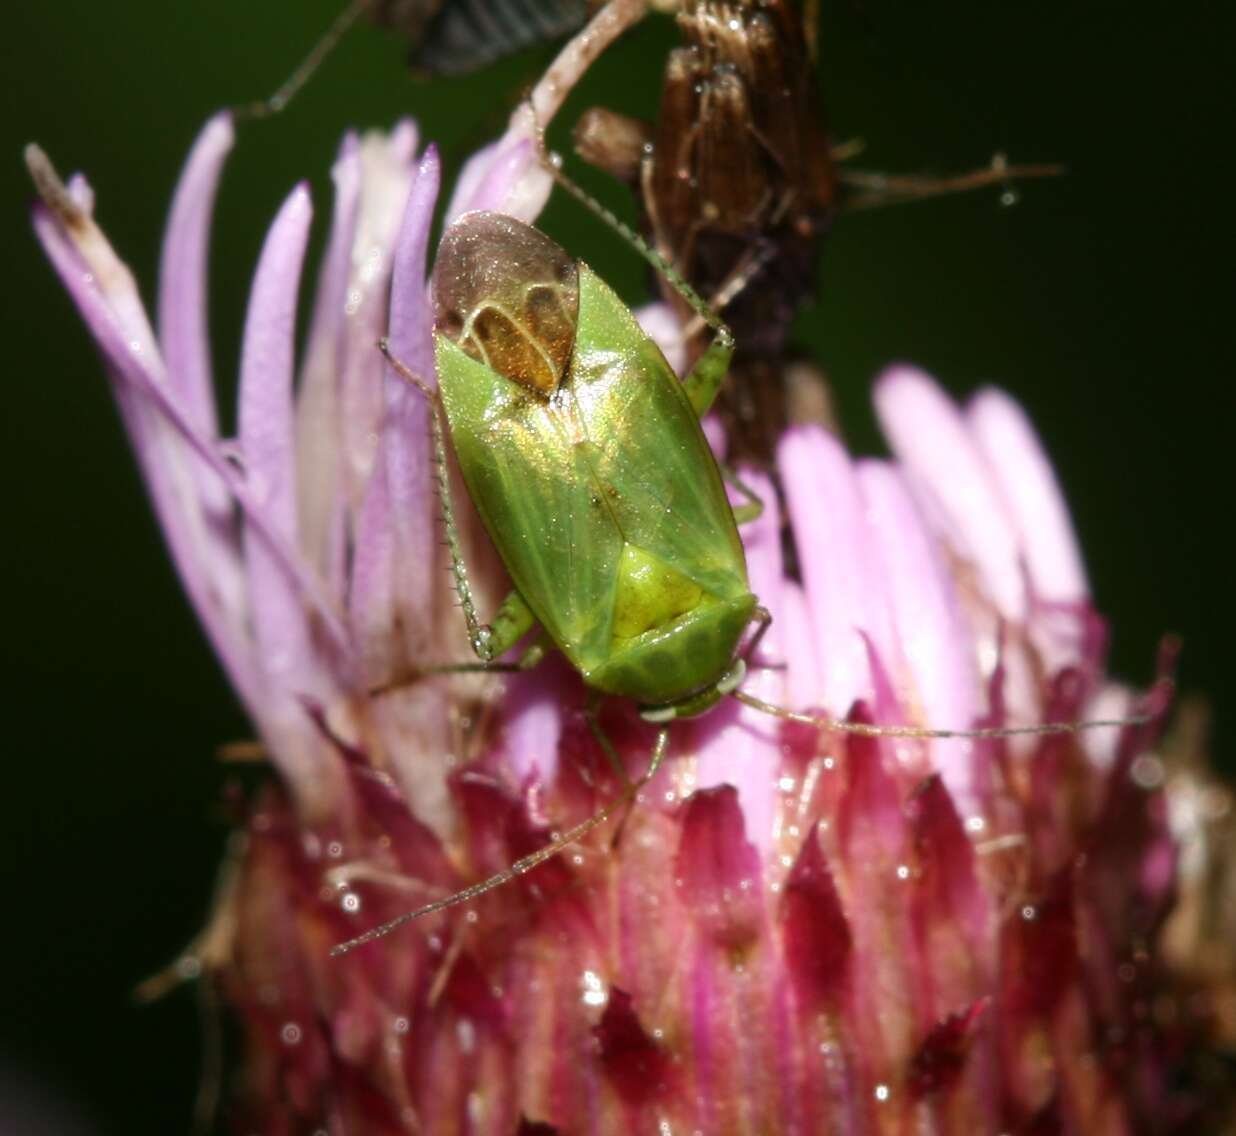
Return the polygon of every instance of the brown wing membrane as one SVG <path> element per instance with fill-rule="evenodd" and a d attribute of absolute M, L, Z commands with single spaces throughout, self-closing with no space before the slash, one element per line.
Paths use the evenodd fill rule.
<path fill-rule="evenodd" d="M 449 228 L 441 243 L 433 274 L 436 329 L 473 357 L 509 379 L 545 395 L 554 393 L 567 370 L 574 345 L 579 303 L 578 267 L 565 251 L 542 233 L 512 218 L 499 214 L 481 211 L 465 214 Z"/>

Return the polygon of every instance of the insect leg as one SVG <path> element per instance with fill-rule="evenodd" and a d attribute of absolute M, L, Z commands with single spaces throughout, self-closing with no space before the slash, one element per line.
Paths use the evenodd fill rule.
<path fill-rule="evenodd" d="M 429 676 L 470 673 L 517 673 L 532 669 L 544 659 L 546 651 L 544 642 L 538 636 L 514 661 L 504 662 L 489 660 L 417 665 L 400 670 L 395 677 L 368 690 L 370 697 L 376 697 L 418 682 Z M 505 647 L 497 653 L 504 653 Z"/>
<path fill-rule="evenodd" d="M 682 382 L 697 414 L 702 416 L 711 405 L 726 375 L 735 344 L 733 334 L 714 308 L 708 304 L 669 262 L 628 225 L 590 195 L 563 171 L 561 156 L 543 152 L 547 167 L 557 183 L 591 212 L 633 246 L 655 270 L 661 273 L 691 308 L 715 333 L 715 338 Z M 543 135 L 538 134 L 539 142 L 544 145 Z"/>
<path fill-rule="evenodd" d="M 722 464 L 719 468 L 724 480 L 746 498 L 746 503 L 732 508 L 735 523 L 740 526 L 754 521 L 762 515 L 764 508 L 764 500 L 746 484 L 732 468 Z"/>
<path fill-rule="evenodd" d="M 377 0 L 352 0 L 278 89 L 270 96 L 235 109 L 234 113 L 237 119 L 258 119 L 270 117 L 282 111 L 300 91 L 355 23 L 375 4 Z"/>
<path fill-rule="evenodd" d="M 734 690 L 731 695 L 744 705 L 784 720 L 812 726 L 825 732 L 855 734 L 870 737 L 890 737 L 932 739 L 962 738 L 981 739 L 1070 734 L 1098 728 L 1119 728 L 1147 725 L 1163 713 L 1161 704 L 1153 702 L 1145 713 L 1131 715 L 1125 718 L 1044 723 L 1031 725 L 961 729 L 945 729 L 909 726 L 882 726 L 823 717 L 795 712 L 765 701 L 742 690 Z"/>
<path fill-rule="evenodd" d="M 1060 176 L 1065 173 L 1065 167 L 1055 164 L 1010 165 L 1003 154 L 997 153 L 987 167 L 941 178 L 922 175 L 891 175 L 875 172 L 841 169 L 837 175 L 846 192 L 843 208 L 848 211 L 898 204 L 981 189 L 994 185 L 1003 185 L 1008 196 L 1014 193 L 1009 184 L 1015 180 Z"/>
<path fill-rule="evenodd" d="M 600 696 L 592 694 L 584 711 L 585 719 L 591 732 L 601 748 L 610 766 L 619 779 L 625 790 L 629 791 L 631 784 L 630 778 L 613 744 L 600 726 L 598 715 Z"/>
<path fill-rule="evenodd" d="M 437 392 L 391 353 L 388 339 L 382 338 L 377 345 L 397 375 L 421 392 L 429 404 L 431 436 L 434 456 L 436 488 L 441 508 L 453 580 L 464 616 L 472 649 L 482 662 L 488 663 L 507 650 L 534 625 L 533 614 L 517 591 L 512 591 L 503 602 L 491 623 L 482 623 L 478 616 L 472 595 L 467 568 L 459 536 L 450 489 L 442 409 Z"/>
<path fill-rule="evenodd" d="M 470 901 L 517 878 L 557 855 L 611 817 L 616 811 L 635 799 L 638 793 L 656 774 L 662 765 L 668 746 L 669 729 L 662 729 L 658 733 L 647 771 L 620 796 L 604 808 L 560 835 L 545 846 L 485 880 L 395 918 L 331 949 L 330 956 L 337 957 L 384 936 L 407 923 L 444 909 Z"/>

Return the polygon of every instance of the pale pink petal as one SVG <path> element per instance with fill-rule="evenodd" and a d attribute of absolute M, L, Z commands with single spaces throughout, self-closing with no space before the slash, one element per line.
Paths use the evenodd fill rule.
<path fill-rule="evenodd" d="M 574 694 L 569 684 L 561 680 L 564 668 L 549 664 L 540 666 L 535 672 L 512 675 L 508 681 L 504 704 L 505 714 L 504 745 L 506 765 L 513 783 L 523 785 L 531 780 L 540 784 L 552 784 L 557 775 L 559 747 L 563 724 L 562 708 Z"/>
<path fill-rule="evenodd" d="M 1137 711 L 1135 694 L 1128 686 L 1113 682 L 1107 682 L 1086 706 L 1083 717 L 1088 720 L 1120 720 Z M 1089 759 L 1100 769 L 1109 769 L 1114 764 L 1124 730 L 1118 727 L 1089 730 L 1084 734 L 1084 742 Z"/>
<path fill-rule="evenodd" d="M 863 502 L 850 460 L 838 438 L 815 426 L 791 427 L 779 444 L 778 459 L 798 550 L 805 593 L 811 616 L 822 680 L 820 693 L 824 709 L 835 715 L 845 715 L 856 699 L 871 700 L 874 692 L 864 633 L 887 665 L 895 654 L 878 565 L 873 561 Z"/>
<path fill-rule="evenodd" d="M 687 358 L 687 345 L 683 333 L 684 329 L 681 321 L 669 305 L 661 302 L 656 302 L 641 307 L 634 313 L 643 330 L 657 345 L 676 374 L 682 376 L 686 370 Z"/>
<path fill-rule="evenodd" d="M 1052 603 L 1080 603 L 1088 600 L 1089 592 L 1082 557 L 1061 489 L 1045 452 L 1023 409 L 1004 392 L 988 387 L 973 397 L 966 409 L 967 421 L 994 481 L 1000 491 L 1017 536 L 1021 557 L 1027 569 L 1035 598 Z"/>
<path fill-rule="evenodd" d="M 881 565 L 901 655 L 908 673 L 892 676 L 910 723 L 941 729 L 971 729 L 982 712 L 980 681 L 973 636 L 961 609 L 952 577 L 931 534 L 927 530 L 900 473 L 887 462 L 859 462 L 858 479 L 867 507 L 868 523 Z M 975 744 L 963 738 L 932 742 L 932 762 L 963 811 L 969 807 L 974 789 Z"/>
<path fill-rule="evenodd" d="M 804 711 L 824 705 L 823 682 L 809 607 L 803 588 L 795 582 L 787 580 L 782 584 L 780 610 L 775 613 L 784 647 L 784 660 L 787 666 L 786 683 L 786 700 L 789 710 Z"/>
<path fill-rule="evenodd" d="M 906 365 L 888 369 L 877 382 L 874 398 L 879 419 L 893 453 L 909 473 L 910 482 L 930 523 L 937 525 L 959 556 L 973 564 L 991 601 L 1004 618 L 1020 623 L 1027 617 L 1027 600 L 1024 575 L 1015 532 L 988 468 L 960 412 L 945 392 L 927 374 Z"/>
<path fill-rule="evenodd" d="M 534 221 L 544 207 L 552 189 L 552 178 L 545 169 L 533 140 L 534 132 L 523 105 L 513 115 L 511 128 L 502 138 L 479 151 L 465 164 L 446 212 L 445 222 L 448 226 L 465 213 L 476 210 L 486 210 L 504 213 L 528 223 Z"/>
<path fill-rule="evenodd" d="M 715 709 L 698 729 L 696 785 L 701 790 L 728 783 L 737 789 L 748 836 L 765 853 L 773 843 L 778 791 L 775 769 L 780 722 L 775 717 L 735 704 Z M 743 479 L 764 502 L 763 515 L 741 529 L 747 557 L 748 573 L 752 591 L 774 616 L 754 662 L 784 662 L 782 626 L 778 619 L 784 578 L 780 538 L 780 518 L 773 486 L 768 477 L 744 470 Z M 780 705 L 785 695 L 784 671 L 752 665 L 742 688 L 769 702 Z"/>
<path fill-rule="evenodd" d="M 724 426 L 718 417 L 713 414 L 708 414 L 701 421 L 701 426 L 711 449 L 719 460 L 723 460 L 727 449 L 728 441 Z"/>

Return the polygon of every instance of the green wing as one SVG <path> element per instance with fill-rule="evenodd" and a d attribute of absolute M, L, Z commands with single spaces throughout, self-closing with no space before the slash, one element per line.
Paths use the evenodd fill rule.
<path fill-rule="evenodd" d="M 720 475 L 695 413 L 670 367 L 618 297 L 587 267 L 580 264 L 579 323 L 571 366 L 560 388 L 550 397 L 494 372 L 442 335 L 435 336 L 439 383 L 454 446 L 470 495 L 516 586 L 542 627 L 584 675 L 609 661 L 621 555 L 626 542 L 652 554 L 721 601 L 748 594 L 744 555 Z"/>
<path fill-rule="evenodd" d="M 749 590 L 742 546 L 716 462 L 695 413 L 676 376 L 622 301 L 586 265 L 580 264 L 579 324 L 569 386 L 587 433 L 595 444 L 590 448 L 595 482 L 625 540 L 655 555 L 723 601 L 745 595 Z"/>
<path fill-rule="evenodd" d="M 470 495 L 516 586 L 546 632 L 580 670 L 585 672 L 605 659 L 609 651 L 618 564 L 624 541 L 594 490 L 589 444 L 579 433 L 568 401 L 560 395 L 551 400 L 506 378 L 473 359 L 443 335 L 435 336 L 439 383 L 454 446 Z"/>

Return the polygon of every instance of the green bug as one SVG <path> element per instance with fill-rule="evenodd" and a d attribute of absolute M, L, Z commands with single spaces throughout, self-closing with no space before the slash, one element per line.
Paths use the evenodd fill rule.
<path fill-rule="evenodd" d="M 436 356 L 441 400 L 465 482 L 515 586 L 492 627 L 480 627 L 465 593 L 464 606 L 474 649 L 484 661 L 497 657 L 537 624 L 594 691 L 634 699 L 654 721 L 702 712 L 741 681 L 737 647 L 749 622 L 768 619 L 749 589 L 743 550 L 723 481 L 698 421 L 717 393 L 733 347 L 728 334 L 722 334 L 682 383 L 619 298 L 595 273 L 536 230 L 501 214 L 473 213 L 455 223 L 443 240 L 435 270 Z M 759 513 L 755 502 L 741 509 L 742 518 Z"/>
<path fill-rule="evenodd" d="M 480 661 L 421 671 L 485 669 L 537 626 L 542 633 L 514 667 L 525 670 L 540 660 L 545 639 L 563 653 L 593 693 L 633 699 L 648 721 L 663 723 L 704 712 L 737 688 L 769 617 L 750 590 L 738 523 L 758 517 L 763 505 L 732 475 L 727 476 L 749 500 L 733 508 L 699 421 L 721 387 L 733 349 L 732 335 L 683 282 L 675 281 L 719 334 L 686 378 L 681 380 L 617 295 L 588 267 L 537 230 L 505 215 L 475 211 L 454 222 L 442 239 L 434 269 L 436 392 L 392 358 L 393 366 L 428 397 L 439 469 L 445 466 L 444 416 L 467 488 L 515 586 L 489 624 L 482 623 L 475 609 L 444 474 L 438 478 L 452 568 L 472 646 Z M 607 818 L 657 772 L 667 748 L 668 729 L 662 725 L 647 772 L 619 800 L 497 876 L 394 920 L 336 948 L 340 953 L 389 932 L 403 922 L 476 896 L 542 862 Z M 624 778 L 618 757 L 595 721 L 595 698 L 587 714 L 597 739 Z"/>
<path fill-rule="evenodd" d="M 421 669 L 420 674 L 459 670 L 528 669 L 542 658 L 546 641 L 565 655 L 594 695 L 587 712 L 594 734 L 628 787 L 619 799 L 497 875 L 380 925 L 332 950 L 339 955 L 429 913 L 475 898 L 548 860 L 630 802 L 659 769 L 667 750 L 669 721 L 705 712 L 727 695 L 775 716 L 828 729 L 872 735 L 929 738 L 1038 734 L 1136 722 L 1143 719 L 971 730 L 882 727 L 817 718 L 766 703 L 738 689 L 770 616 L 750 590 L 738 525 L 759 515 L 762 505 L 712 454 L 699 422 L 717 394 L 733 350 L 733 336 L 697 295 L 625 226 L 592 205 L 662 271 L 718 334 L 687 377 L 680 380 L 616 294 L 592 271 L 540 232 L 510 217 L 478 211 L 459 218 L 443 236 L 434 270 L 436 391 L 392 357 L 391 365 L 429 399 L 441 502 L 455 581 L 477 662 Z M 515 585 L 488 625 L 477 616 L 457 535 L 446 473 L 445 418 L 469 494 Z M 595 718 L 595 704 L 606 694 L 636 701 L 645 720 L 661 724 L 646 773 L 632 784 Z M 536 627 L 541 631 L 516 664 L 494 662 Z M 724 488 L 727 479 L 748 497 L 747 503 L 732 507 Z"/>

